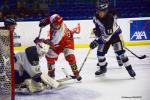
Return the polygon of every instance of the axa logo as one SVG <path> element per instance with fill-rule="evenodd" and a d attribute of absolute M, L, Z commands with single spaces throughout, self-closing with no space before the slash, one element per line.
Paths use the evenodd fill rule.
<path fill-rule="evenodd" d="M 147 39 L 147 36 L 145 31 L 136 31 L 131 38 L 131 40 L 135 38 L 136 40 Z"/>

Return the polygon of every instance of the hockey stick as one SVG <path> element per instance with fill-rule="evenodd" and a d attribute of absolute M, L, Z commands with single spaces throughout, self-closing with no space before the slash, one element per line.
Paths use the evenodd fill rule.
<path fill-rule="evenodd" d="M 69 80 L 74 79 L 71 77 L 67 77 L 60 79 L 56 80 L 56 81 L 61 83 Z"/>
<path fill-rule="evenodd" d="M 75 79 L 75 77 L 68 74 L 64 68 L 62 68 L 62 70 L 66 76 L 66 77 L 62 79 L 59 79 L 56 81 L 60 82 L 69 81 L 67 80 Z M 91 49 L 90 48 L 81 66 L 79 70 L 79 74 L 80 73 L 88 57 L 90 53 Z"/>
<path fill-rule="evenodd" d="M 40 29 L 39 33 L 38 38 L 40 38 L 42 29 L 42 27 L 40 27 Z"/>
<path fill-rule="evenodd" d="M 123 43 L 123 47 L 136 57 L 139 59 L 144 59 L 148 56 L 145 55 L 139 56 L 134 53 L 126 47 L 124 41 L 121 43 Z"/>
<path fill-rule="evenodd" d="M 145 55 L 139 56 L 134 53 L 126 47 L 124 48 L 127 50 L 132 54 L 139 59 L 144 59 L 148 56 Z"/>
<path fill-rule="evenodd" d="M 79 74 L 80 73 L 88 57 L 90 53 L 91 49 L 90 48 L 81 66 L 79 70 Z"/>
<path fill-rule="evenodd" d="M 62 70 L 66 77 L 71 78 L 71 77 L 67 72 L 64 67 L 63 69 L 62 67 Z"/>
<path fill-rule="evenodd" d="M 56 81 L 61 83 L 72 79 L 73 79 L 67 72 L 65 69 L 66 68 L 61 68 L 66 77 L 61 79 L 59 79 Z"/>

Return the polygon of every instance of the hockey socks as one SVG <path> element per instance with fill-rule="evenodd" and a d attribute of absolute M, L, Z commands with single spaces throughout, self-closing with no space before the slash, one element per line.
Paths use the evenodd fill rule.
<path fill-rule="evenodd" d="M 79 82 L 82 78 L 79 74 L 79 72 L 76 64 L 72 64 L 71 66 L 70 64 L 73 74 L 75 75 L 71 77 L 74 79 L 77 79 Z"/>

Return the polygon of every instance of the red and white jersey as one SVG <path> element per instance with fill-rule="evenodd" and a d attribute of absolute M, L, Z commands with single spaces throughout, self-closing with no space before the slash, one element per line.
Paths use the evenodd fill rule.
<path fill-rule="evenodd" d="M 64 23 L 63 21 L 60 28 L 61 29 L 56 30 L 52 27 L 52 23 L 50 19 L 51 19 L 51 16 L 50 16 L 46 18 L 41 21 L 43 23 L 45 24 L 43 25 L 47 25 L 50 24 L 50 29 L 48 37 L 50 40 L 50 41 L 55 48 L 57 47 L 61 47 L 62 49 L 65 48 L 69 48 L 74 49 L 74 45 L 73 34 L 76 33 L 80 33 L 80 24 L 78 24 L 78 26 L 71 30 L 67 28 L 67 27 Z"/>
<path fill-rule="evenodd" d="M 62 22 L 61 28 L 59 30 L 55 30 L 51 27 L 50 29 L 49 36 L 50 39 L 52 44 L 56 47 L 61 46 L 61 47 L 65 47 L 74 48 L 74 44 L 73 35 L 75 33 L 79 33 L 80 32 L 80 28 L 78 27 L 79 28 L 75 28 L 72 30 L 68 29 L 67 26 L 63 23 Z"/>
<path fill-rule="evenodd" d="M 63 23 L 60 28 L 59 30 L 55 30 L 52 28 L 50 28 L 50 33 L 49 34 L 51 42 L 55 45 L 59 44 L 62 39 L 65 35 L 66 34 L 66 30 L 68 30 L 65 24 Z"/>

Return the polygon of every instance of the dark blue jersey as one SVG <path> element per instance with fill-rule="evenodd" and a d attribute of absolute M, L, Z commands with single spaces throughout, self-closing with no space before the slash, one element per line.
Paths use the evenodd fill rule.
<path fill-rule="evenodd" d="M 108 11 L 106 15 L 102 18 L 101 19 L 97 13 L 96 13 L 94 17 L 93 16 L 93 21 L 95 25 L 95 29 L 94 33 L 97 39 L 100 39 L 104 42 L 110 41 L 108 40 L 110 39 L 112 35 L 116 34 L 120 34 L 121 32 L 121 30 L 117 23 L 116 15 L 111 13 L 111 12 Z"/>

